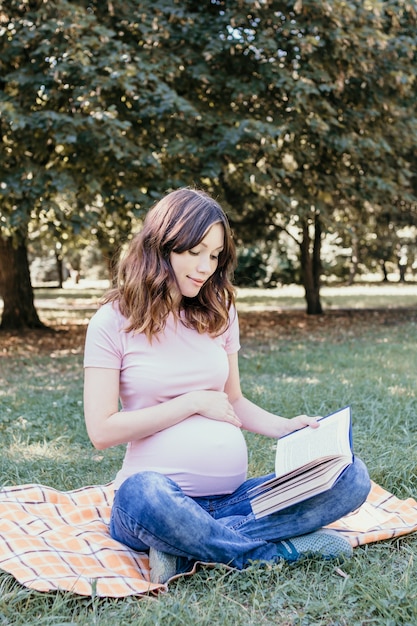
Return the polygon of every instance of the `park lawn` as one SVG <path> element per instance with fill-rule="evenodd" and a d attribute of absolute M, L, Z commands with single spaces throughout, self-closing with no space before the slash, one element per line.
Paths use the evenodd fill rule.
<path fill-rule="evenodd" d="M 242 386 L 247 396 L 270 410 L 289 416 L 299 413 L 326 414 L 350 403 L 352 409 L 355 452 L 367 463 L 372 479 L 402 498 L 417 497 L 416 401 L 417 339 L 417 308 L 329 311 L 325 316 L 307 316 L 301 311 L 246 311 L 241 308 L 242 344 L 240 359 Z M 356 548 L 352 559 L 337 568 L 333 563 L 311 560 L 290 566 L 286 564 L 254 566 L 243 572 L 228 571 L 221 566 L 172 582 L 168 593 L 153 597 L 132 597 L 120 600 L 79 597 L 67 592 L 41 593 L 23 588 L 8 574 L 0 575 L 0 624 L 52 626 L 86 625 L 115 626 L 134 625 L 268 625 L 299 626 L 415 625 L 417 621 L 417 535 Z M 40 482 L 64 490 L 110 481 L 121 464 L 123 447 L 98 452 L 92 448 L 85 431 L 82 410 L 82 349 L 86 317 L 92 313 L 88 308 L 61 312 L 59 306 L 43 317 L 52 321 L 61 332 L 49 333 L 0 334 L 0 485 Z M 272 471 L 274 451 L 272 440 L 248 433 L 251 475 Z"/>

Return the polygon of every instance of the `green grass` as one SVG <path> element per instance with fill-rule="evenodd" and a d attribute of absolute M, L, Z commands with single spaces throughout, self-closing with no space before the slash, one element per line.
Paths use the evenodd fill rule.
<path fill-rule="evenodd" d="M 23 588 L 8 574 L 0 574 L 0 625 L 62 626 L 79 625 L 121 626 L 184 625 L 260 626 L 264 625 L 303 626 L 415 625 L 417 621 L 417 535 L 383 542 L 355 549 L 354 557 L 338 570 L 332 563 L 312 560 L 293 565 L 254 566 L 243 572 L 228 571 L 220 566 L 171 583 L 168 593 L 156 597 L 133 597 L 120 600 L 78 597 L 66 592 L 41 593 Z M 402 498 L 417 496 L 417 410 L 416 391 L 417 351 L 417 315 L 411 310 L 409 315 L 387 323 L 382 320 L 353 324 L 339 332 L 337 318 L 328 320 L 323 327 L 296 329 L 280 340 L 243 340 L 240 361 L 242 385 L 247 396 L 271 410 L 289 416 L 299 413 L 326 414 L 347 404 L 352 405 L 355 451 L 367 464 L 373 479 Z M 82 348 L 60 350 L 58 345 L 49 352 L 13 348 L 9 338 L 0 335 L 0 365 L 0 484 L 5 485 L 39 482 L 66 490 L 111 480 L 122 462 L 122 447 L 98 452 L 92 448 L 85 431 L 82 410 Z M 274 456 L 273 441 L 249 433 L 250 474 L 271 471 Z M 68 314 L 51 310 L 55 317 Z"/>

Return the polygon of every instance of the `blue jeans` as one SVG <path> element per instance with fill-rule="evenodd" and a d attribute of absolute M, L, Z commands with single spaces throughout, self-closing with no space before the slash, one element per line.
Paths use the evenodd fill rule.
<path fill-rule="evenodd" d="M 366 466 L 356 457 L 330 490 L 276 513 L 257 519 L 252 512 L 247 490 L 272 477 L 271 475 L 248 479 L 233 494 L 202 497 L 188 497 L 174 481 L 159 473 L 146 471 L 131 476 L 123 482 L 115 495 L 110 524 L 110 531 L 113 538 L 137 551 L 145 551 L 151 547 L 178 556 L 179 572 L 186 572 L 194 561 L 224 563 L 241 570 L 255 560 L 275 562 L 282 558 L 288 558 L 288 552 L 279 541 L 314 531 L 340 518 L 359 507 L 365 501 L 370 489 L 370 481 Z"/>

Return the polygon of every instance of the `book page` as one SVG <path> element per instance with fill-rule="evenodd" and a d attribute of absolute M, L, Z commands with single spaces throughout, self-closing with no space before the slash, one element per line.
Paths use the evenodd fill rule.
<path fill-rule="evenodd" d="M 293 471 L 321 457 L 344 456 L 352 458 L 352 453 L 350 445 L 350 407 L 347 407 L 319 420 L 319 427 L 315 429 L 307 427 L 292 433 L 278 440 L 277 445 L 275 465 L 275 473 L 277 477 Z"/>
<path fill-rule="evenodd" d="M 292 474 L 290 480 L 283 480 L 280 478 L 271 479 L 258 488 L 260 490 L 252 489 L 255 495 L 259 493 L 256 498 L 257 503 L 266 500 L 275 499 L 276 495 L 279 499 L 287 492 L 296 492 L 297 488 L 301 485 L 301 491 L 305 490 L 308 483 L 312 481 L 316 483 L 326 476 L 335 464 L 338 470 L 340 461 L 334 459 L 330 462 L 311 467 L 307 472 L 302 471 L 299 473 Z"/>
<path fill-rule="evenodd" d="M 275 512 L 283 509 L 290 505 L 304 500 L 309 497 L 323 492 L 332 487 L 336 480 L 347 464 L 340 459 L 335 459 L 329 464 L 323 464 L 323 467 L 318 466 L 317 471 L 308 473 L 303 477 L 298 477 L 298 479 L 290 482 L 287 486 L 280 486 L 277 488 L 272 484 L 272 489 L 258 496 L 251 502 L 252 510 L 257 518 L 262 517 L 271 512 Z"/>

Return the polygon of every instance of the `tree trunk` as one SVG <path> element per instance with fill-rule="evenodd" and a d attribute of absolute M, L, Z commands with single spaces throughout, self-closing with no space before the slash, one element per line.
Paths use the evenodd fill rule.
<path fill-rule="evenodd" d="M 388 282 L 388 272 L 385 261 L 383 260 L 381 260 L 381 267 L 383 275 L 383 282 Z"/>
<path fill-rule="evenodd" d="M 310 223 L 308 219 L 305 219 L 302 230 L 302 240 L 300 245 L 301 255 L 301 267 L 302 281 L 305 291 L 305 297 L 307 304 L 307 314 L 316 315 L 322 314 L 323 311 L 320 300 L 321 255 L 321 226 L 319 217 L 316 213 L 314 220 L 314 232 L 313 241 L 311 240 L 310 231 Z"/>
<path fill-rule="evenodd" d="M 55 256 L 57 272 L 58 282 L 58 288 L 62 289 L 63 285 L 64 278 L 63 275 L 63 260 L 62 255 L 55 251 Z"/>
<path fill-rule="evenodd" d="M 407 267 L 408 267 L 407 263 L 402 263 L 399 261 L 398 260 L 399 278 L 399 282 L 406 282 L 406 275 Z"/>
<path fill-rule="evenodd" d="M 19 241 L 16 246 L 11 238 L 4 239 L 0 237 L 0 295 L 3 300 L 3 312 L 0 329 L 7 330 L 18 330 L 28 328 L 45 328 L 44 324 L 40 320 L 34 305 L 33 289 L 31 283 L 27 250 L 25 241 Z"/>

